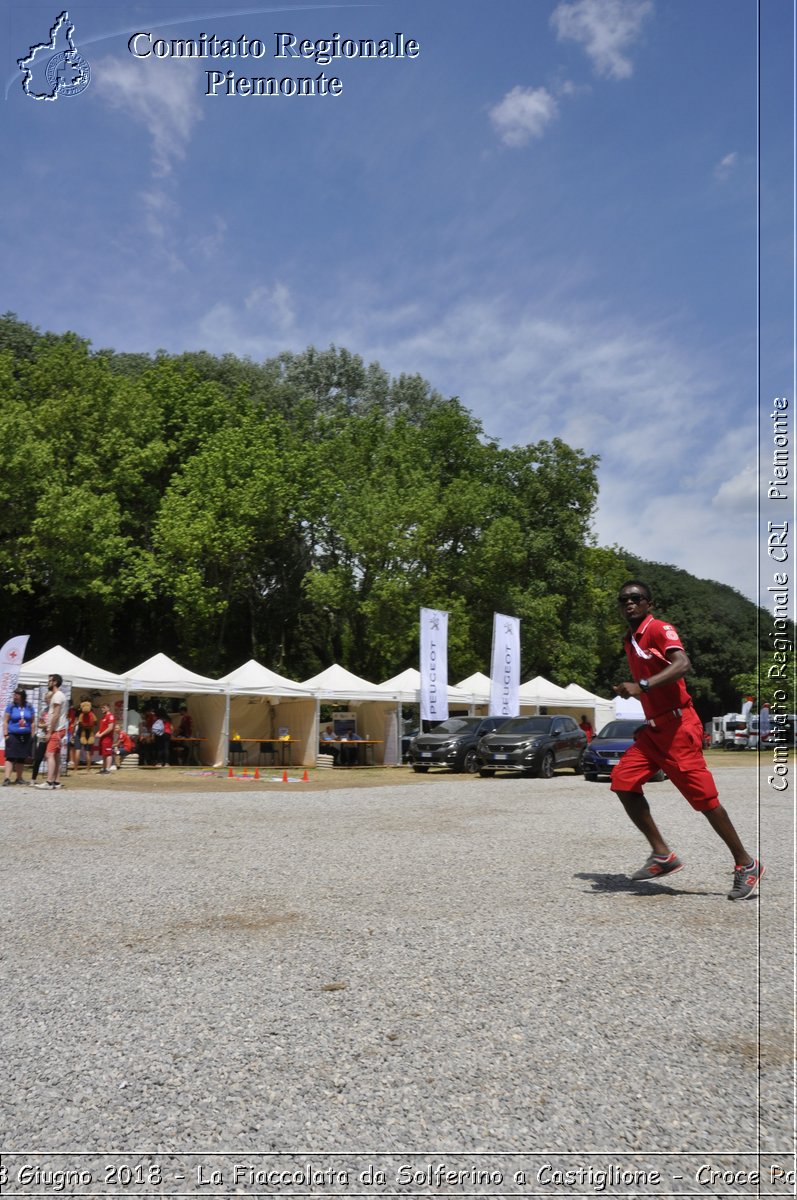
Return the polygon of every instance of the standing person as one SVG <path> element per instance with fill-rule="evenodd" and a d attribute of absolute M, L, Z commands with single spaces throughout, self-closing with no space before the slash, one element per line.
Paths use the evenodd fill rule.
<path fill-rule="evenodd" d="M 35 784 L 43 760 L 45 756 L 48 737 L 47 729 L 48 715 L 48 708 L 52 693 L 48 690 L 44 696 L 42 709 L 38 719 L 31 777 L 31 781 Z"/>
<path fill-rule="evenodd" d="M 48 710 L 47 731 L 48 737 L 46 750 L 47 768 L 47 781 L 35 784 L 36 788 L 53 790 L 63 788 L 60 780 L 62 743 L 67 730 L 67 713 L 66 698 L 61 688 L 63 680 L 59 674 L 54 673 L 49 677 L 48 685 L 52 693 Z"/>
<path fill-rule="evenodd" d="M 764 702 L 761 706 L 759 716 L 759 744 L 768 740 L 771 733 L 772 726 L 769 702 Z"/>
<path fill-rule="evenodd" d="M 15 775 L 14 784 L 20 785 L 24 784 L 23 775 L 24 765 L 31 752 L 35 715 L 33 708 L 27 701 L 25 689 L 17 688 L 13 693 L 11 702 L 6 706 L 3 721 L 5 748 L 4 787 L 12 785 L 11 775 L 13 767 Z"/>
<path fill-rule="evenodd" d="M 716 785 L 703 756 L 703 729 L 683 680 L 692 665 L 673 626 L 652 616 L 653 597 L 649 585 L 632 579 L 621 586 L 618 603 L 629 628 L 623 641 L 633 681 L 617 684 L 614 689 L 622 698 L 638 697 L 648 722 L 638 730 L 634 745 L 626 751 L 612 773 L 611 788 L 619 797 L 630 819 L 648 840 L 652 852 L 643 867 L 631 877 L 635 880 L 654 880 L 682 869 L 683 863 L 668 846 L 655 823 L 642 789 L 658 770 L 662 770 L 695 810 L 700 811 L 731 852 L 735 866 L 729 900 L 745 899 L 754 892 L 764 871 L 763 865 L 746 851 L 727 812 L 718 799 Z"/>
<path fill-rule="evenodd" d="M 87 698 L 80 703 L 80 710 L 77 716 L 76 725 L 77 736 L 76 743 L 78 747 L 75 760 L 75 767 L 79 761 L 81 751 L 85 754 L 87 771 L 91 768 L 95 738 L 95 728 L 97 720 L 92 708 L 91 703 Z"/>
<path fill-rule="evenodd" d="M 102 764 L 99 774 L 108 774 L 114 766 L 113 761 L 113 750 L 115 718 L 109 704 L 105 703 L 101 707 L 101 716 L 97 734 L 99 741 L 99 752 L 102 758 Z"/>
<path fill-rule="evenodd" d="M 79 764 L 80 748 L 78 725 L 78 712 L 71 704 L 68 709 L 66 738 L 67 748 L 67 759 L 66 770 L 76 772 Z"/>
<path fill-rule="evenodd" d="M 176 729 L 175 738 L 179 744 L 174 747 L 179 763 L 184 764 L 190 760 L 191 754 L 191 739 L 193 735 L 193 722 L 185 704 L 180 706 L 178 723 Z"/>
<path fill-rule="evenodd" d="M 168 767 L 169 752 L 171 737 L 171 724 L 164 710 L 158 709 L 151 730 L 154 740 L 154 753 L 155 765 L 160 768 Z"/>
<path fill-rule="evenodd" d="M 593 736 L 593 728 L 586 714 L 584 714 L 579 724 L 579 728 L 584 732 L 587 738 L 588 745 Z"/>

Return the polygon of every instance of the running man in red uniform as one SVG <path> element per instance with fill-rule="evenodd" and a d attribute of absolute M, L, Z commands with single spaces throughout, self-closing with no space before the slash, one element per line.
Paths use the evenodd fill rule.
<path fill-rule="evenodd" d="M 717 794 L 716 784 L 703 758 L 703 729 L 683 680 L 692 665 L 673 626 L 652 616 L 652 593 L 647 584 L 633 580 L 622 585 L 618 600 L 629 629 L 623 641 L 633 681 L 616 684 L 615 691 L 624 698 L 638 697 L 648 722 L 637 731 L 635 744 L 625 752 L 613 770 L 611 786 L 620 799 L 630 819 L 649 841 L 652 852 L 643 867 L 631 877 L 635 880 L 654 880 L 682 869 L 683 863 L 664 841 L 641 789 L 661 769 L 696 811 L 702 812 L 733 855 L 735 870 L 729 900 L 743 899 L 753 894 L 764 871 L 763 865 L 747 852 Z"/>

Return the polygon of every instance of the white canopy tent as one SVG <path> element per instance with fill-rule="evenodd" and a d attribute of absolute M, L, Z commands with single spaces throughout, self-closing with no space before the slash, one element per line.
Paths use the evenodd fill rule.
<path fill-rule="evenodd" d="M 519 698 L 522 707 L 545 707 L 550 711 L 551 707 L 558 706 L 573 707 L 573 701 L 564 688 L 539 675 L 519 686 Z"/>
<path fill-rule="evenodd" d="M 76 704 L 85 697 L 96 703 L 99 697 L 113 708 L 116 719 L 121 722 L 126 702 L 126 681 L 124 677 L 105 670 L 77 656 L 58 644 L 35 658 L 23 663 L 20 672 L 20 686 L 37 688 L 42 696 L 49 678 L 54 673 L 60 675 L 69 691 L 69 704 Z"/>
<path fill-rule="evenodd" d="M 411 667 L 377 686 L 387 695 L 396 697 L 396 718 L 397 744 L 391 748 L 391 762 L 395 753 L 395 763 L 401 762 L 401 734 L 403 730 L 403 722 L 402 705 L 407 704 L 420 705 L 421 676 L 419 670 Z M 472 711 L 474 697 L 468 690 L 452 685 L 447 686 L 447 695 L 449 707 L 467 708 L 468 712 Z"/>
<path fill-rule="evenodd" d="M 491 678 L 482 672 L 476 672 L 471 675 L 456 685 L 459 690 L 470 694 L 472 707 L 477 705 L 485 708 L 485 715 L 490 702 L 491 692 Z"/>
<path fill-rule="evenodd" d="M 564 690 L 571 695 L 576 705 L 581 707 L 581 711 L 587 713 L 592 712 L 592 723 L 595 734 L 607 723 L 615 717 L 615 707 L 614 700 L 602 697 L 589 691 L 577 684 L 571 683 Z"/>
<path fill-rule="evenodd" d="M 378 685 L 379 690 L 394 696 L 403 704 L 420 704 L 420 697 L 421 679 L 420 672 L 414 668 L 408 668 L 404 671 Z M 447 685 L 447 695 L 449 705 L 470 705 L 474 698 L 470 690 L 462 686 Z"/>
<path fill-rule="evenodd" d="M 565 689 L 540 675 L 519 686 L 518 696 L 521 713 L 537 713 L 544 708 L 548 713 L 573 715 L 575 709 L 580 713 L 592 714 L 593 727 L 597 729 L 613 716 L 612 702 L 589 692 L 578 685 L 570 684 Z M 459 690 L 470 692 L 474 709 L 485 716 L 489 709 L 491 686 L 490 677 L 481 672 L 477 672 L 457 684 Z"/>
<path fill-rule="evenodd" d="M 98 667 L 75 655 L 61 646 L 57 645 L 33 659 L 23 663 L 20 672 L 20 685 L 39 686 L 46 685 L 50 674 L 57 673 L 74 688 L 81 688 L 92 691 L 124 691 L 125 681 L 123 677 Z"/>
<path fill-rule="evenodd" d="M 313 733 L 316 715 L 316 700 L 314 694 L 305 687 L 274 672 L 251 658 L 240 667 L 217 681 L 228 689 L 227 730 L 232 739 L 237 734 L 241 741 L 246 759 L 257 756 L 267 747 L 271 750 L 280 737 L 280 730 L 286 730 L 293 750 L 293 739 L 299 744 L 292 756 L 293 763 L 309 766 L 315 762 L 316 748 Z M 223 742 L 218 753 L 227 753 Z"/>
<path fill-rule="evenodd" d="M 625 698 L 617 696 L 613 702 L 613 715 L 619 719 L 635 719 L 644 720 L 644 711 L 640 702 L 636 697 Z"/>
<path fill-rule="evenodd" d="M 521 712 L 531 710 L 536 711 L 545 706 L 550 712 L 551 706 L 566 705 L 571 708 L 573 703 L 565 690 L 540 676 L 520 685 L 518 691 L 518 699 Z M 488 714 L 491 692 L 491 682 L 489 676 L 477 671 L 457 685 L 461 690 L 471 692 L 474 705 L 482 716 Z"/>
<path fill-rule="evenodd" d="M 320 705 L 321 701 L 334 702 L 345 702 L 352 708 L 357 710 L 357 731 L 362 738 L 375 741 L 373 761 L 388 765 L 397 765 L 400 761 L 400 746 L 398 736 L 397 695 L 356 676 L 338 664 L 333 664 L 322 672 L 302 682 L 301 687 L 312 692 L 316 698 L 315 725 L 313 733 L 316 748 L 320 732 Z"/>
<path fill-rule="evenodd" d="M 132 691 L 134 686 L 140 691 L 148 691 L 154 694 L 172 694 L 176 695 L 221 693 L 225 690 L 218 681 L 194 672 L 182 666 L 162 653 L 157 653 L 135 668 L 125 674 L 125 679 L 130 681 Z"/>
<path fill-rule="evenodd" d="M 199 737 L 199 758 L 204 763 L 219 766 L 227 757 L 219 757 L 218 751 L 224 740 L 223 732 L 227 700 L 227 688 L 221 683 L 185 668 L 159 652 L 126 674 L 125 713 L 127 708 L 127 697 L 132 691 L 139 696 L 155 695 L 191 697 L 189 709 L 194 725 L 194 736 Z"/>

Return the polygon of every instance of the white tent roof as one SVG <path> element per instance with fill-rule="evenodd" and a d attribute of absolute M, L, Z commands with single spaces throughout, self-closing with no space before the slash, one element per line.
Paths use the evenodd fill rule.
<path fill-rule="evenodd" d="M 46 684 L 49 676 L 53 673 L 60 675 L 73 686 L 98 690 L 124 690 L 125 684 L 124 678 L 95 666 L 73 654 L 62 646 L 58 645 L 33 659 L 23 663 L 20 672 L 20 680 L 22 684 Z"/>
<path fill-rule="evenodd" d="M 575 700 L 583 700 L 594 704 L 595 702 L 612 703 L 607 699 L 589 691 L 577 684 L 571 682 L 565 689 Z"/>
<path fill-rule="evenodd" d="M 312 678 L 302 681 L 301 687 L 314 693 L 321 699 L 362 700 L 378 700 L 383 701 L 396 698 L 395 694 L 382 689 L 378 686 L 358 677 L 338 664 L 334 664 Z"/>
<path fill-rule="evenodd" d="M 223 694 L 228 690 L 224 683 L 197 674 L 181 666 L 162 653 L 158 653 L 125 674 L 124 680 L 129 690 L 141 693 L 149 692 L 172 695 L 208 692 Z"/>
<path fill-rule="evenodd" d="M 537 677 L 521 685 L 519 689 L 519 698 L 521 702 L 547 705 L 552 704 L 573 704 L 574 700 L 573 696 L 564 689 L 541 676 Z"/>
<path fill-rule="evenodd" d="M 633 697 L 625 698 L 617 696 L 613 702 L 615 714 L 617 718 L 630 719 L 644 719 L 644 711 L 641 704 L 637 698 Z"/>
<path fill-rule="evenodd" d="M 491 691 L 491 681 L 489 677 L 481 672 L 476 672 L 457 684 L 457 688 L 462 691 L 471 694 L 476 702 L 489 702 Z"/>
<path fill-rule="evenodd" d="M 233 695 L 237 693 L 311 697 L 311 692 L 307 688 L 272 671 L 253 659 L 249 661 L 220 679 L 219 683 L 229 688 Z"/>
<path fill-rule="evenodd" d="M 413 667 L 406 670 L 379 685 L 379 689 L 398 699 L 403 703 L 420 703 L 421 676 L 419 671 Z M 472 702 L 473 698 L 471 690 L 457 686 L 449 685 L 447 689 L 447 695 L 449 703 L 459 703 L 468 704 Z"/>

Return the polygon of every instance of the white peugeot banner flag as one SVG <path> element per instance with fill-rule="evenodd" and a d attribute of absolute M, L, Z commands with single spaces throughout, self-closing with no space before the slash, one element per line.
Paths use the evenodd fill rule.
<path fill-rule="evenodd" d="M 491 677 L 490 715 L 510 718 L 518 715 L 519 708 L 518 695 L 520 675 L 520 618 L 494 613 Z"/>
<path fill-rule="evenodd" d="M 442 721 L 448 717 L 447 686 L 448 682 L 447 645 L 448 612 L 420 608 L 420 681 L 421 721 Z"/>
<path fill-rule="evenodd" d="M 18 682 L 20 671 L 28 641 L 30 635 L 19 635 L 8 640 L 0 650 L 0 714 L 4 713 L 6 708 L 13 698 L 13 694 Z M 0 724 L 0 748 L 4 748 L 5 741 L 2 724 Z"/>

